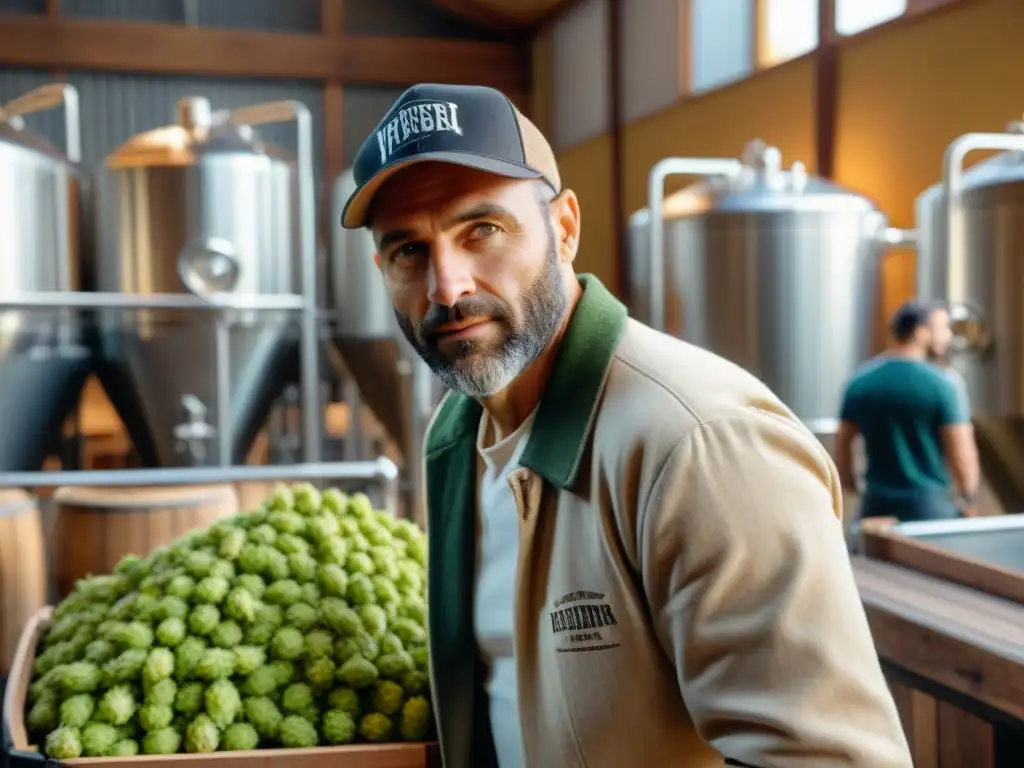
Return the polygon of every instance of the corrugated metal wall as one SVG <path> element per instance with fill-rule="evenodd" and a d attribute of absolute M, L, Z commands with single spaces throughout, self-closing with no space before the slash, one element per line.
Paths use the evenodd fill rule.
<path fill-rule="evenodd" d="M 83 162 L 91 168 L 133 135 L 174 122 L 176 101 L 185 96 L 196 95 L 207 97 L 215 108 L 234 108 L 263 102 L 294 99 L 304 103 L 312 114 L 314 137 L 314 162 L 317 169 L 322 167 L 324 111 L 323 87 L 319 84 L 297 81 L 259 81 L 187 77 L 169 77 L 93 72 L 71 73 L 69 80 L 79 92 Z M 0 72 L 0 103 L 41 84 L 52 81 L 52 75 L 48 72 L 10 69 Z M 297 137 L 294 124 L 260 126 L 257 132 L 264 140 L 295 152 Z M 59 145 L 63 145 L 63 123 L 59 112 L 29 117 L 31 126 Z"/>
<path fill-rule="evenodd" d="M 214 108 L 231 108 L 268 101 L 295 99 L 304 103 L 313 114 L 314 156 L 318 176 L 323 165 L 324 84 L 317 82 L 157 76 L 100 72 L 73 72 L 68 79 L 79 91 L 81 108 L 83 159 L 91 167 L 134 134 L 174 122 L 175 101 L 186 95 L 200 95 L 210 99 Z M 345 17 L 347 34 L 464 38 L 481 38 L 481 34 L 452 15 L 428 7 L 423 0 L 348 0 Z M 198 0 L 199 25 L 295 33 L 316 33 L 320 27 L 320 0 Z M 69 16 L 171 23 L 182 23 L 186 16 L 186 0 L 61 0 L 61 12 Z M 363 86 L 346 88 L 343 101 L 345 158 L 349 163 L 364 138 L 372 130 L 401 89 Z M 0 69 L 0 103 L 54 79 L 49 71 Z M 58 111 L 29 117 L 30 127 L 63 146 L 63 121 Z M 262 126 L 257 133 L 264 139 L 294 152 L 297 143 L 294 125 Z M 45 0 L 0 0 L 0 12 L 43 13 Z"/>
<path fill-rule="evenodd" d="M 343 95 L 343 107 L 345 114 L 344 159 L 345 165 L 350 167 L 358 150 L 365 139 L 374 129 L 392 104 L 403 91 L 399 88 L 353 87 L 347 87 Z"/>

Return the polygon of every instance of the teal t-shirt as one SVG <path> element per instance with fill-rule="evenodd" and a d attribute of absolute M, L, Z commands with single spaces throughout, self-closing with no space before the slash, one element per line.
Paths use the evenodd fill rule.
<path fill-rule="evenodd" d="M 964 400 L 951 380 L 931 363 L 904 358 L 882 356 L 865 365 L 847 385 L 840 418 L 856 425 L 864 440 L 868 463 L 865 496 L 896 502 L 948 496 L 950 480 L 942 450 L 940 430 L 943 426 L 969 422 Z"/>

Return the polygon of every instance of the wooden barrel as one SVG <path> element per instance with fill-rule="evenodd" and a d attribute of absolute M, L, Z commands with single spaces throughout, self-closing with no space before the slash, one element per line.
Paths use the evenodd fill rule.
<path fill-rule="evenodd" d="M 0 677 L 8 674 L 21 631 L 31 616 L 46 604 L 46 559 L 41 517 L 34 499 L 24 491 L 0 489 Z"/>
<path fill-rule="evenodd" d="M 76 580 L 90 574 L 110 573 L 119 560 L 127 553 L 145 557 L 157 547 L 168 543 L 191 530 L 208 527 L 218 520 L 237 513 L 238 501 L 233 485 L 225 484 L 204 486 L 134 487 L 61 487 L 54 494 L 56 513 L 55 528 L 56 550 L 54 556 L 57 586 L 60 599 L 71 593 Z"/>

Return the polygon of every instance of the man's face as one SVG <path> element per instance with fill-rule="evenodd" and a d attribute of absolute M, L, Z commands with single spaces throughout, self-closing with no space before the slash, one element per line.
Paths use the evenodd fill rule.
<path fill-rule="evenodd" d="M 383 187 L 374 200 L 372 228 L 381 268 L 399 324 L 408 340 L 447 387 L 477 398 L 489 397 L 505 388 L 539 356 L 558 328 L 568 305 L 549 205 L 538 182 L 506 179 L 453 165 L 423 162 L 402 172 Z"/>
<path fill-rule="evenodd" d="M 948 311 L 938 308 L 931 313 L 928 324 L 929 337 L 928 342 L 928 354 L 934 359 L 944 359 L 947 352 L 953 336 L 950 323 L 950 317 Z"/>

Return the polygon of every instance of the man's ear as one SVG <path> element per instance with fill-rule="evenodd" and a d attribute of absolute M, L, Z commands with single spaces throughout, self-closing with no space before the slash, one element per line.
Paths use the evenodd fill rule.
<path fill-rule="evenodd" d="M 380 271 L 383 272 L 383 266 L 382 259 L 379 253 L 375 252 L 373 256 L 373 261 L 374 259 L 375 264 Z"/>
<path fill-rule="evenodd" d="M 562 263 L 572 263 L 575 259 L 578 252 L 580 237 L 580 209 L 578 199 L 573 190 L 567 189 L 561 192 L 551 203 L 556 232 L 559 242 L 559 256 Z"/>

